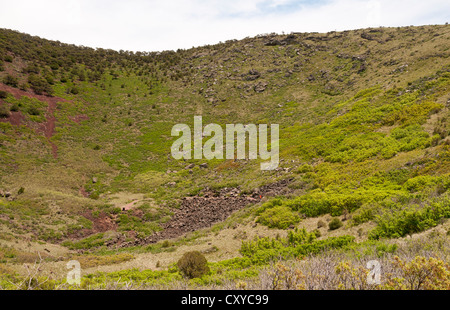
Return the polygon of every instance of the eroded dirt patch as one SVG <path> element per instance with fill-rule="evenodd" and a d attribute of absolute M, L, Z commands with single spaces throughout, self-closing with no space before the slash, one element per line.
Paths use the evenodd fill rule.
<path fill-rule="evenodd" d="M 102 212 L 95 216 L 89 210 L 81 215 L 93 223 L 92 228 L 85 228 L 77 231 L 69 235 L 69 238 L 78 239 L 86 237 L 93 234 L 100 233 L 108 231 L 115 231 L 117 228 L 117 224 L 114 218 L 110 217 L 110 215 Z"/>
<path fill-rule="evenodd" d="M 88 120 L 89 118 L 88 116 L 84 114 L 79 114 L 81 115 L 71 116 L 68 118 L 77 124 L 81 124 L 79 123 L 84 120 Z"/>
<path fill-rule="evenodd" d="M 23 124 L 25 119 L 25 116 L 19 111 L 17 112 L 11 111 L 9 117 L 5 118 L 0 118 L 0 122 L 8 122 L 12 125 L 15 126 L 19 126 Z"/>
<path fill-rule="evenodd" d="M 56 118 L 54 114 L 57 107 L 57 102 L 67 102 L 67 100 L 59 97 L 40 95 L 38 95 L 31 91 L 26 91 L 22 90 L 0 83 L 0 90 L 5 91 L 9 93 L 18 99 L 23 96 L 26 96 L 30 98 L 35 98 L 43 102 L 46 102 L 48 105 L 45 117 L 46 117 L 46 121 L 40 124 L 37 129 L 37 133 L 42 134 L 45 136 L 52 149 L 52 154 L 54 158 L 57 158 L 57 146 L 49 139 L 54 135 L 56 123 Z M 4 120 L 9 122 L 13 125 L 19 125 L 23 124 L 24 118 L 23 114 L 19 112 L 12 112 L 10 116 Z"/>

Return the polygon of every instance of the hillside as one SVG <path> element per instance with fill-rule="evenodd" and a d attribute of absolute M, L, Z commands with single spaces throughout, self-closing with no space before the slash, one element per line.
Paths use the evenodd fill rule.
<path fill-rule="evenodd" d="M 397 254 L 400 261 L 423 260 L 424 269 L 432 263 L 430 256 L 447 266 L 443 275 L 432 275 L 429 288 L 438 288 L 433 281 L 449 286 L 450 146 L 450 25 L 373 28 L 341 32 L 315 33 L 268 34 L 185 50 L 138 53 L 89 48 L 51 41 L 6 29 L 0 29 L 0 263 L 0 287 L 10 288 L 28 274 L 23 265 L 41 257 L 46 267 L 43 276 L 53 273 L 55 283 L 65 276 L 65 264 L 71 259 L 79 260 L 83 269 L 82 287 L 87 288 L 129 278 L 149 286 L 179 287 L 182 277 L 174 263 L 188 250 L 201 250 L 210 263 L 210 274 L 187 283 L 191 286 L 223 287 L 244 285 L 267 288 L 262 279 L 269 277 L 271 268 L 280 268 L 302 258 L 311 266 L 330 255 L 335 258 L 336 274 L 341 262 L 351 260 L 356 267 L 375 257 L 387 266 Z M 196 114 L 203 116 L 203 124 L 280 124 L 280 162 L 277 170 L 260 170 L 260 160 L 220 159 L 175 160 L 171 155 L 172 127 L 180 122 L 192 126 Z M 328 281 L 329 289 L 348 284 L 342 280 Z M 407 265 L 391 264 L 400 268 L 400 272 L 407 272 Z M 305 280 L 302 288 L 318 288 Z M 386 280 L 383 284 L 401 288 Z"/>

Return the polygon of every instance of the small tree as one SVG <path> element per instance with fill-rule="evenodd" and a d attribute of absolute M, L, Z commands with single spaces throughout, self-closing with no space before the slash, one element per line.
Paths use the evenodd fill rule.
<path fill-rule="evenodd" d="M 335 217 L 330 221 L 329 226 L 329 230 L 334 230 L 339 228 L 343 226 L 343 224 L 339 218 Z"/>
<path fill-rule="evenodd" d="M 17 87 L 18 85 L 18 79 L 15 77 L 9 74 L 5 76 L 3 80 L 4 84 L 14 87 Z"/>
<path fill-rule="evenodd" d="M 53 94 L 53 90 L 48 82 L 43 78 L 35 74 L 30 74 L 28 78 L 28 82 L 35 93 L 41 95 L 39 94 L 48 93 L 46 94 L 51 95 Z"/>
<path fill-rule="evenodd" d="M 198 251 L 191 251 L 187 252 L 178 260 L 177 265 L 181 272 L 187 277 L 191 279 L 194 278 L 198 278 L 209 272 L 209 268 L 205 256 Z"/>
<path fill-rule="evenodd" d="M 0 118 L 6 118 L 10 116 L 10 112 L 8 110 L 5 106 L 0 106 Z"/>
<path fill-rule="evenodd" d="M 6 55 L 4 58 L 4 59 L 6 62 L 10 62 L 10 63 L 13 61 L 13 57 L 10 55 Z"/>

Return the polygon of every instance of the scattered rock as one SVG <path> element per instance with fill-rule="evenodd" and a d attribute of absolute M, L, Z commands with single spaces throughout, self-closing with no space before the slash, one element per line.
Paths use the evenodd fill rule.
<path fill-rule="evenodd" d="M 94 183 L 94 184 L 98 182 L 98 181 L 97 177 L 93 177 L 92 179 L 92 183 Z"/>
<path fill-rule="evenodd" d="M 203 163 L 198 166 L 201 168 L 208 168 L 208 164 L 207 163 Z"/>
<path fill-rule="evenodd" d="M 266 42 L 265 43 L 266 46 L 273 46 L 282 45 L 282 42 L 279 40 L 272 39 Z"/>
<path fill-rule="evenodd" d="M 266 90 L 266 89 L 268 85 L 268 83 L 263 81 L 258 83 L 254 86 L 254 91 L 258 93 L 260 93 Z"/>
<path fill-rule="evenodd" d="M 208 227 L 218 222 L 223 221 L 236 211 L 244 208 L 248 205 L 260 202 L 263 196 L 270 196 L 283 195 L 289 191 L 288 184 L 294 179 L 286 179 L 257 188 L 252 194 L 243 194 L 239 188 L 232 187 L 230 188 L 226 187 L 216 191 L 206 188 L 202 191 L 201 195 L 194 196 L 181 199 L 179 208 L 174 208 L 172 218 L 160 226 L 164 229 L 156 232 L 152 235 L 145 238 L 133 238 L 134 240 L 128 241 L 123 237 L 108 241 L 107 246 L 120 248 L 141 245 L 158 242 L 158 241 L 177 237 L 189 232 Z M 87 219 L 91 219 L 88 215 Z"/>
<path fill-rule="evenodd" d="M 250 81 L 258 79 L 261 75 L 257 70 L 251 69 L 248 73 L 243 75 L 244 80 Z"/>
<path fill-rule="evenodd" d="M 210 247 L 206 249 L 201 251 L 203 254 L 207 254 L 217 252 L 218 250 L 218 248 L 214 246 Z"/>

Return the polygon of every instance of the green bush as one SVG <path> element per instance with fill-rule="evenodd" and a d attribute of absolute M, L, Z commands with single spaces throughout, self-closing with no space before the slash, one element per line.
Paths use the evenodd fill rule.
<path fill-rule="evenodd" d="M 18 79 L 15 77 L 9 74 L 4 77 L 3 82 L 5 84 L 13 87 L 17 87 L 18 85 Z"/>
<path fill-rule="evenodd" d="M 71 87 L 69 91 L 70 93 L 75 95 L 79 93 L 79 91 L 78 87 L 74 86 L 72 87 Z"/>
<path fill-rule="evenodd" d="M 7 98 L 8 93 L 4 91 L 0 91 L 0 99 L 4 99 Z"/>
<path fill-rule="evenodd" d="M 270 228 L 274 228 L 285 229 L 294 224 L 298 223 L 300 220 L 299 216 L 293 212 L 288 207 L 284 206 L 275 206 L 275 207 L 265 210 L 259 217 L 257 221 L 258 222 Z"/>
<path fill-rule="evenodd" d="M 28 112 L 27 110 L 28 114 L 38 116 L 36 115 L 40 115 L 40 111 L 38 110 L 39 109 L 33 106 L 31 106 L 30 108 L 29 106 Z"/>
<path fill-rule="evenodd" d="M 277 260 L 284 259 L 296 258 L 300 256 L 304 256 L 310 254 L 315 254 L 327 249 L 344 247 L 353 243 L 355 238 L 351 236 L 330 237 L 322 240 L 315 240 L 319 237 L 316 231 L 308 233 L 305 229 L 296 229 L 293 231 L 289 231 L 287 238 L 275 239 L 266 237 L 262 238 L 256 238 L 250 241 L 242 242 L 240 252 L 243 256 L 249 258 L 252 264 L 261 265 Z"/>
<path fill-rule="evenodd" d="M 93 235 L 77 241 L 72 241 L 68 240 L 63 242 L 62 245 L 67 247 L 72 250 L 79 249 L 89 249 L 99 247 L 104 245 L 105 241 L 103 238 L 104 237 L 104 233 L 101 233 Z"/>
<path fill-rule="evenodd" d="M 297 173 L 302 173 L 311 172 L 315 169 L 310 165 L 306 164 L 301 165 L 303 166 L 298 167 L 295 171 Z"/>
<path fill-rule="evenodd" d="M 343 224 L 339 218 L 335 217 L 330 221 L 329 226 L 329 230 L 335 230 L 343 226 Z"/>
<path fill-rule="evenodd" d="M 413 205 L 403 210 L 392 213 L 387 213 L 377 218 L 377 225 L 373 230 L 369 232 L 369 239 L 394 238 L 403 237 L 407 235 L 424 231 L 437 225 L 443 219 L 450 218 L 450 197 L 442 197 L 442 198 L 423 207 Z"/>
<path fill-rule="evenodd" d="M 210 271 L 208 266 L 207 261 L 204 255 L 197 251 L 191 251 L 186 253 L 178 260 L 177 265 L 181 272 L 187 277 L 191 279 L 195 278 L 199 278 L 206 274 Z"/>
<path fill-rule="evenodd" d="M 28 82 L 33 90 L 36 94 L 40 94 L 47 93 L 48 95 L 52 95 L 53 94 L 53 90 L 47 80 L 38 75 L 34 74 L 30 74 L 28 78 Z"/>
<path fill-rule="evenodd" d="M 19 111 L 19 107 L 18 104 L 13 104 L 12 106 L 11 104 L 10 111 L 13 112 L 17 112 Z"/>
<path fill-rule="evenodd" d="M 8 110 L 5 106 L 0 106 L 0 118 L 5 118 L 9 117 L 10 114 Z"/>

